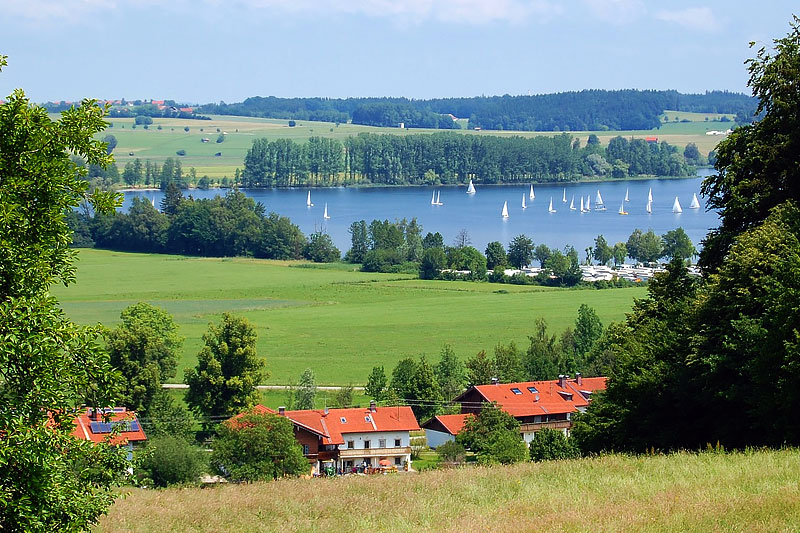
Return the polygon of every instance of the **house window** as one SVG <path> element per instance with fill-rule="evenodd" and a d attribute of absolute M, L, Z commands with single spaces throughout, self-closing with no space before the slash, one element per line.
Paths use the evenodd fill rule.
<path fill-rule="evenodd" d="M 379 439 L 379 448 L 386 448 L 386 439 Z"/>
<path fill-rule="evenodd" d="M 352 449 L 356 446 L 354 446 L 354 442 L 353 440 L 349 440 L 348 442 L 347 440 L 347 447 L 348 449 Z"/>
<path fill-rule="evenodd" d="M 370 447 L 370 440 L 364 440 L 364 449 L 369 449 Z"/>
<path fill-rule="evenodd" d="M 303 445 L 303 454 L 305 455 L 309 455 L 309 445 Z"/>
<path fill-rule="evenodd" d="M 346 418 L 344 417 L 340 417 L 340 420 L 342 424 L 346 424 L 347 422 Z"/>
<path fill-rule="evenodd" d="M 394 442 L 394 446 L 396 447 L 400 447 L 401 445 L 401 439 L 395 439 Z"/>
<path fill-rule="evenodd" d="M 520 389 L 518 388 L 511 388 L 511 391 L 516 395 L 521 395 L 522 393 Z"/>
<path fill-rule="evenodd" d="M 395 465 L 400 466 L 402 463 L 402 458 L 400 457 L 395 457 Z"/>
<path fill-rule="evenodd" d="M 539 392 L 536 388 L 537 387 L 529 386 L 531 387 L 527 387 L 527 389 L 530 393 L 535 394 Z"/>

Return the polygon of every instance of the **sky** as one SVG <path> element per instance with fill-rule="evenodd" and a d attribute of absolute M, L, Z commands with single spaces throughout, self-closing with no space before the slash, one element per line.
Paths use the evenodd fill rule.
<path fill-rule="evenodd" d="M 237 102 L 250 96 L 313 97 L 403 96 L 413 98 L 538 94 L 585 89 L 675 89 L 682 92 L 725 90 L 748 93 L 745 60 L 756 55 L 749 43 L 767 47 L 789 32 L 793 11 L 800 12 L 795 0 L 714 0 L 183 0 L 0 0 L 0 54 L 9 56 L 9 66 L 0 73 L 0 98 L 21 87 L 34 102 L 83 99 L 171 99 L 184 103 Z"/>

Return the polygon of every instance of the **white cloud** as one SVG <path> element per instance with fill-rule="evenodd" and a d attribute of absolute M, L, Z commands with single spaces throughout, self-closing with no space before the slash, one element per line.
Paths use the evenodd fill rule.
<path fill-rule="evenodd" d="M 659 11 L 654 15 L 658 19 L 667 22 L 674 23 L 689 29 L 704 31 L 716 31 L 720 29 L 721 25 L 719 21 L 709 7 L 693 7 L 675 11 L 669 11 L 663 10 Z"/>
<path fill-rule="evenodd" d="M 639 18 L 646 12 L 646 8 L 641 0 L 583 0 L 584 4 L 594 16 L 603 21 L 615 24 L 627 24 Z"/>

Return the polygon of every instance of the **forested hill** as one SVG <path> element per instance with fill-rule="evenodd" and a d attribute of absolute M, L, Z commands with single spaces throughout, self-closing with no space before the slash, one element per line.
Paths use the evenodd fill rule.
<path fill-rule="evenodd" d="M 403 98 L 349 98 L 345 99 L 252 97 L 240 103 L 229 104 L 221 103 L 201 106 L 197 112 L 209 114 L 223 114 L 287 119 L 344 122 L 375 126 L 397 127 L 401 123 L 410 128 L 429 128 L 450 129 L 460 127 L 451 116 L 469 120 L 469 127 L 496 130 L 548 131 L 635 130 L 656 128 L 660 125 L 659 115 L 665 110 L 692 112 L 737 114 L 737 122 L 750 122 L 758 102 L 749 95 L 724 91 L 714 91 L 701 94 L 683 94 L 673 90 L 660 91 L 646 90 L 585 90 L 530 96 L 503 96 L 418 100 Z"/>

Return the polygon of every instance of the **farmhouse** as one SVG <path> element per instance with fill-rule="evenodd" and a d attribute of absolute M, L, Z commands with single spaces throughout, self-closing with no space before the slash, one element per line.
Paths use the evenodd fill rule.
<path fill-rule="evenodd" d="M 500 384 L 496 382 L 492 384 L 472 386 L 453 401 L 461 404 L 461 414 L 440 416 L 435 417 L 423 425 L 430 446 L 435 447 L 453 438 L 462 429 L 467 418 L 481 411 L 484 404 L 493 402 L 520 422 L 520 430 L 526 443 L 530 443 L 535 437 L 535 433 L 544 428 L 556 429 L 568 434 L 572 426 L 571 415 L 575 412 L 584 412 L 594 392 L 605 389 L 606 377 L 583 378 L 580 374 L 576 374 L 574 380 L 562 375 L 556 380 Z"/>
<path fill-rule="evenodd" d="M 103 442 L 110 436 L 111 432 L 119 426 L 121 431 L 112 438 L 110 443 L 114 445 L 123 446 L 128 450 L 128 459 L 132 461 L 132 451 L 135 443 L 144 442 L 147 438 L 134 412 L 128 410 L 124 407 L 115 407 L 111 409 L 102 409 L 89 407 L 73 420 L 75 427 L 72 433 L 74 437 L 96 443 Z"/>

